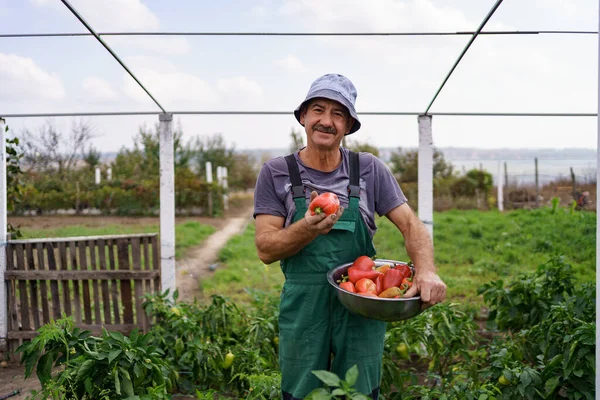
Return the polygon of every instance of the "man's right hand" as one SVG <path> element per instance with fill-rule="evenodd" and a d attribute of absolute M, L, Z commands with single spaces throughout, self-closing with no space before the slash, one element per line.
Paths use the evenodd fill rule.
<path fill-rule="evenodd" d="M 307 210 L 304 217 L 304 220 L 309 230 L 316 233 L 321 234 L 327 234 L 332 228 L 342 215 L 344 211 L 343 207 L 340 207 L 338 211 L 334 214 L 327 216 L 325 214 L 311 215 L 310 210 Z M 319 194 L 315 191 L 311 192 L 310 202 L 312 202 Z"/>

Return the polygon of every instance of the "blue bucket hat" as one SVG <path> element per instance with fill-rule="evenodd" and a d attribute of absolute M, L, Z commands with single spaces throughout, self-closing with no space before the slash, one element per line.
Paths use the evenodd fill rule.
<path fill-rule="evenodd" d="M 294 112 L 296 118 L 300 123 L 300 112 L 303 106 L 310 100 L 316 98 L 325 98 L 339 102 L 347 108 L 350 114 L 354 119 L 354 123 L 348 134 L 351 134 L 360 129 L 361 125 L 354 107 L 357 95 L 357 91 L 351 80 L 340 74 L 326 74 L 316 79 L 312 84 L 305 99 Z"/>

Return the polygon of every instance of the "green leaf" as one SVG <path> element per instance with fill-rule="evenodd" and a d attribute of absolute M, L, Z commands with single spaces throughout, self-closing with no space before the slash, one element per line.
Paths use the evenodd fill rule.
<path fill-rule="evenodd" d="M 345 380 L 348 384 L 350 386 L 354 386 L 357 380 L 359 373 L 357 365 L 353 365 L 346 373 L 345 376 Z"/>
<path fill-rule="evenodd" d="M 351 399 L 360 400 L 370 400 L 370 398 L 363 394 L 358 393 L 354 393 L 351 397 Z"/>
<path fill-rule="evenodd" d="M 333 398 L 326 389 L 322 388 L 318 388 L 309 393 L 305 398 L 307 400 L 328 400 Z"/>
<path fill-rule="evenodd" d="M 129 375 L 128 371 L 123 368 L 120 368 L 123 377 L 121 382 L 122 390 L 128 397 L 134 396 L 133 386 L 130 375 Z"/>
<path fill-rule="evenodd" d="M 558 376 L 554 376 L 545 382 L 544 389 L 547 397 L 552 394 L 555 390 L 559 383 L 560 377 Z"/>
<path fill-rule="evenodd" d="M 44 387 L 51 378 L 51 374 L 53 361 L 54 357 L 54 352 L 50 352 L 45 354 L 39 359 L 36 371 L 38 378 Z"/>
<path fill-rule="evenodd" d="M 77 372 L 76 376 L 76 380 L 79 382 L 83 381 L 89 374 L 89 373 L 93 368 L 95 364 L 95 360 L 86 360 L 86 361 L 82 363 Z"/>
<path fill-rule="evenodd" d="M 320 370 L 316 371 L 311 371 L 316 377 L 324 383 L 329 386 L 338 387 L 340 386 L 340 381 L 339 377 L 335 374 L 331 372 L 324 370 Z"/>
<path fill-rule="evenodd" d="M 109 332 L 110 337 L 111 337 L 121 343 L 125 343 L 125 338 L 123 334 L 119 332 Z"/>
<path fill-rule="evenodd" d="M 108 358 L 108 363 L 111 364 L 115 358 L 119 356 L 120 355 L 122 351 L 121 349 L 116 349 L 118 350 L 114 350 L 110 352 L 109 351 Z"/>
<path fill-rule="evenodd" d="M 120 395 L 121 395 L 121 387 L 119 378 L 119 374 L 118 370 L 115 369 L 114 373 L 115 389 L 116 393 Z"/>
<path fill-rule="evenodd" d="M 84 384 L 85 388 L 88 393 L 91 393 L 93 388 L 92 384 L 92 380 L 91 377 L 87 377 L 84 382 Z"/>
<path fill-rule="evenodd" d="M 331 395 L 334 396 L 342 396 L 346 395 L 346 391 L 340 388 L 336 388 L 336 389 L 332 391 Z"/>

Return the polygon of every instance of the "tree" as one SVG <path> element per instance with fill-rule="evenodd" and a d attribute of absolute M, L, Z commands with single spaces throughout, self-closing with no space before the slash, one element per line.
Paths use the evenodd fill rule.
<path fill-rule="evenodd" d="M 160 125 L 156 123 L 153 131 L 149 129 L 144 125 L 140 126 L 137 135 L 133 138 L 134 142 L 133 149 L 122 148 L 111 165 L 116 179 L 158 179 L 160 164 Z M 182 138 L 183 134 L 180 124 L 177 127 L 173 132 L 175 172 L 182 168 L 189 168 L 193 156 L 193 152 L 189 144 L 185 145 Z"/>
<path fill-rule="evenodd" d="M 254 187 L 257 179 L 258 172 L 251 156 L 245 153 L 237 153 L 233 155 L 234 161 L 232 170 L 228 174 L 228 182 L 229 186 L 245 190 L 246 189 Z"/>
<path fill-rule="evenodd" d="M 367 152 L 379 157 L 379 152 L 378 148 L 368 143 L 367 141 L 361 142 L 357 140 L 355 141 L 347 140 L 347 143 L 343 146 L 346 147 L 350 150 L 356 152 Z"/>
<path fill-rule="evenodd" d="M 393 152 L 390 158 L 391 169 L 398 181 L 405 182 L 418 182 L 418 150 L 403 150 L 399 147 L 397 152 Z M 452 176 L 454 166 L 445 160 L 442 152 L 434 149 L 433 158 L 433 175 L 434 179 L 444 179 Z"/>
<path fill-rule="evenodd" d="M 5 145 L 6 146 L 7 188 L 7 210 L 10 212 L 15 210 L 16 204 L 20 203 L 22 197 L 21 188 L 21 182 L 20 178 L 22 174 L 20 166 L 20 161 L 23 155 L 19 148 L 19 138 L 8 139 L 7 137 Z M 19 229 L 14 227 L 9 223 L 6 230 L 16 237 L 20 237 L 20 233 Z M 7 125 L 4 132 L 8 132 L 9 129 Z"/>
<path fill-rule="evenodd" d="M 59 131 L 51 121 L 47 121 L 36 133 L 26 130 L 21 133 L 21 141 L 23 142 L 24 162 L 30 168 L 43 173 L 57 173 L 60 178 L 66 178 L 68 174 L 74 170 L 81 159 L 86 147 L 90 148 L 89 143 L 96 135 L 92 127 L 88 124 L 82 121 L 76 122 L 72 125 L 71 131 L 68 135 Z"/>
<path fill-rule="evenodd" d="M 197 137 L 191 148 L 193 160 L 201 177 L 206 177 L 206 162 L 211 162 L 213 174 L 215 173 L 217 166 L 227 167 L 228 172 L 232 170 L 234 163 L 234 146 L 228 148 L 222 133 L 218 133 L 207 137 Z"/>
<path fill-rule="evenodd" d="M 89 169 L 94 170 L 96 166 L 100 165 L 101 158 L 101 154 L 95 147 L 91 146 L 90 146 L 88 150 L 82 155 L 82 160 L 86 165 Z"/>
<path fill-rule="evenodd" d="M 292 130 L 290 136 L 291 138 L 290 153 L 293 153 L 299 150 L 304 147 L 304 141 L 302 133 L 292 128 Z"/>

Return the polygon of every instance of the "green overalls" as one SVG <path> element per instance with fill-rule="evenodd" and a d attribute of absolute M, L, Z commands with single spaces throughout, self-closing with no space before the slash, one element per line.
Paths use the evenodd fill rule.
<path fill-rule="evenodd" d="M 338 222 L 328 234 L 319 236 L 295 255 L 282 260 L 281 265 L 286 278 L 281 295 L 279 323 L 280 337 L 279 358 L 282 375 L 282 389 L 283 399 L 301 399 L 314 389 L 323 385 L 311 371 L 318 370 L 330 370 L 343 379 L 347 370 L 356 364 L 359 369 L 359 377 L 355 386 L 359 392 L 369 395 L 375 400 L 378 395 L 380 382 L 383 349 L 386 326 L 385 322 L 369 319 L 350 313 L 337 299 L 334 289 L 327 283 L 326 274 L 329 269 L 354 260 L 361 255 L 375 256 L 375 252 L 370 235 L 359 211 L 359 179 L 358 154 L 350 152 L 350 166 L 349 205 Z M 286 157 L 292 185 L 292 191 L 296 208 L 293 222 L 302 219 L 307 209 L 307 202 L 295 159 L 292 155 Z"/>

